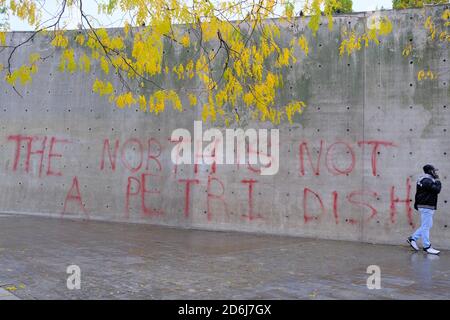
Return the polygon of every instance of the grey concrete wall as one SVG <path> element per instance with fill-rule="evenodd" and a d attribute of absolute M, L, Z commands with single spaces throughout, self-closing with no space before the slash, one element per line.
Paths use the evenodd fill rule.
<path fill-rule="evenodd" d="M 200 113 L 187 106 L 183 112 L 168 112 L 156 117 L 133 109 L 119 110 L 91 91 L 93 78 L 101 72 L 95 65 L 91 75 L 61 73 L 57 71 L 58 59 L 47 59 L 29 86 L 21 89 L 23 99 L 4 83 L 0 83 L 0 211 L 15 213 L 154 224 L 213 230 L 231 230 L 382 243 L 402 244 L 420 220 L 409 199 L 414 197 L 416 177 L 425 163 L 432 162 L 441 169 L 443 187 L 432 233 L 433 245 L 450 250 L 450 199 L 447 180 L 450 175 L 450 152 L 449 57 L 448 42 L 430 40 L 423 25 L 426 16 L 440 17 L 446 5 L 423 9 L 384 12 L 393 22 L 394 32 L 383 38 L 380 46 L 372 45 L 350 56 L 338 57 L 341 27 L 351 25 L 362 32 L 371 13 L 335 16 L 334 32 L 329 32 L 325 20 L 315 39 L 307 30 L 311 51 L 309 58 L 298 52 L 298 61 L 285 75 L 285 85 L 279 103 L 283 104 L 298 94 L 307 104 L 307 110 L 291 125 L 279 125 L 281 146 L 280 171 L 276 176 L 263 176 L 246 166 L 218 165 L 215 174 L 210 166 L 199 165 L 196 172 L 193 165 L 174 166 L 170 158 L 173 143 L 168 140 L 175 128 L 193 129 L 193 121 L 201 119 Z M 38 39 L 24 47 L 15 58 L 16 63 L 25 62 L 30 52 L 40 52 L 43 57 L 49 51 L 43 40 Z M 287 43 L 306 28 L 306 18 L 293 27 L 283 25 L 282 38 Z M 109 139 L 112 151 L 117 140 L 120 145 L 114 169 L 103 151 L 105 139 Z M 438 77 L 434 80 L 417 80 L 419 70 L 432 70 Z M 8 43 L 16 43 L 30 34 L 17 32 L 8 34 Z M 166 86 L 181 90 L 183 85 L 167 77 L 162 80 Z M 415 47 L 412 55 L 404 57 L 401 52 L 409 43 Z M 307 144 L 314 168 L 318 160 L 318 175 L 314 171 L 303 145 Z M 168 58 L 178 60 L 180 53 L 168 47 Z M 144 164 L 135 172 L 126 167 L 139 165 L 142 156 Z M 186 196 L 186 179 L 195 180 Z M 146 174 L 146 192 L 142 193 L 142 174 Z M 246 120 L 244 129 L 259 126 Z M 5 63 L 7 50 L 0 54 L 0 63 Z M 17 137 L 23 138 L 17 149 Z M 74 181 L 78 181 L 79 195 L 76 189 Z M 304 174 L 300 168 L 304 159 Z M 381 143 L 375 152 L 375 143 Z M 106 165 L 101 169 L 102 158 Z"/>

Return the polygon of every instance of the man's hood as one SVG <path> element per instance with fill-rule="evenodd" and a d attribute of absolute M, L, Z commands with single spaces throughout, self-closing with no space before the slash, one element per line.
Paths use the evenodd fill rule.
<path fill-rule="evenodd" d="M 417 180 L 417 184 L 421 185 L 421 181 L 426 178 L 428 178 L 432 180 L 434 183 L 435 181 L 435 179 L 429 174 L 423 174 L 419 176 Z"/>

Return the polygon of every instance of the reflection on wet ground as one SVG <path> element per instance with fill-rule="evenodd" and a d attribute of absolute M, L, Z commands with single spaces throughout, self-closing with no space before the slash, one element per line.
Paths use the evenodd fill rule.
<path fill-rule="evenodd" d="M 247 299 L 419 299 L 450 298 L 450 252 L 444 250 L 440 256 L 431 256 L 420 252 L 414 253 L 406 246 L 371 245 L 351 242 L 318 240 L 276 236 L 177 229 L 145 225 L 137 225 L 88 221 L 75 221 L 34 217 L 2 215 L 0 222 L 0 287 L 9 288 L 18 297 L 24 299 Z M 68 290 L 66 285 L 67 277 L 66 268 L 74 263 L 81 268 L 81 290 Z M 369 276 L 366 272 L 369 265 L 378 265 L 381 271 L 381 290 L 369 290 L 366 285 Z"/>

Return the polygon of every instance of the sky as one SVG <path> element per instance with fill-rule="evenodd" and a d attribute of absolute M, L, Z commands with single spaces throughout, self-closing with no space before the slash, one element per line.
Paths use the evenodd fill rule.
<path fill-rule="evenodd" d="M 387 9 L 392 9 L 392 0 L 353 0 L 353 8 L 354 12 L 371 11 L 382 8 Z M 58 10 L 58 4 L 61 1 L 55 0 L 37 0 L 38 3 L 45 3 L 44 8 L 44 19 L 53 16 Z M 123 19 L 123 14 L 117 14 L 111 17 L 107 16 L 99 16 L 99 24 L 105 27 L 117 27 Z M 10 18 L 10 30 L 19 31 L 27 31 L 35 29 L 26 23 L 15 17 Z M 68 28 L 73 29 L 77 27 L 77 24 L 80 19 L 77 12 L 65 14 L 65 18 L 68 23 Z M 84 11 L 90 13 L 95 16 L 98 17 L 96 1 L 89 0 L 83 2 L 83 7 Z M 294 0 L 294 2 L 299 8 L 304 0 Z"/>

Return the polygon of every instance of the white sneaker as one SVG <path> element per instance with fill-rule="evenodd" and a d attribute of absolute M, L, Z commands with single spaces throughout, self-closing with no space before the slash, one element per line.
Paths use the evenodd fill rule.
<path fill-rule="evenodd" d="M 407 241 L 410 245 L 415 251 L 419 251 L 419 248 L 415 240 L 411 237 L 410 236 L 407 240 Z"/>
<path fill-rule="evenodd" d="M 437 255 L 441 252 L 440 251 L 435 249 L 430 246 L 427 248 L 422 249 L 429 254 L 432 254 Z"/>

